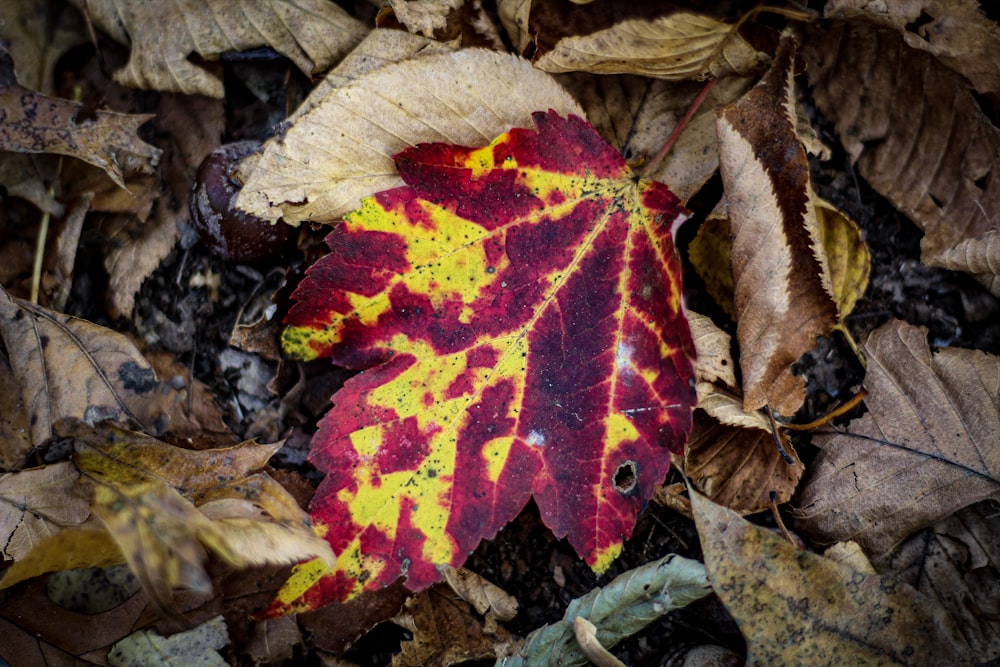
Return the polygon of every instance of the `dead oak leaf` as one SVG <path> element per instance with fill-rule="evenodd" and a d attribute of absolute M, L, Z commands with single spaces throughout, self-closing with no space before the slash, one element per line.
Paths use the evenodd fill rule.
<path fill-rule="evenodd" d="M 720 164 L 732 237 L 731 265 L 735 291 L 735 307 L 745 410 L 750 411 L 769 405 L 783 415 L 793 415 L 805 399 L 805 380 L 792 374 L 791 367 L 801 355 L 815 346 L 817 336 L 828 334 L 838 320 L 826 258 L 821 245 L 807 157 L 795 130 L 793 71 L 795 48 L 788 37 L 780 43 L 772 68 L 747 95 L 716 114 L 720 145 Z"/>
<path fill-rule="evenodd" d="M 313 266 L 296 291 L 283 339 L 286 352 L 303 360 L 327 356 L 342 366 L 369 369 L 345 383 L 314 438 L 310 460 L 327 474 L 311 504 L 311 514 L 339 556 L 337 571 L 329 574 L 305 564 L 297 571 L 272 611 L 287 610 L 384 586 L 405 574 L 410 588 L 421 589 L 440 578 L 439 565 L 459 566 L 483 537 L 492 536 L 533 497 L 546 523 L 598 572 L 609 565 L 632 530 L 638 512 L 668 471 L 668 451 L 682 452 L 693 402 L 692 344 L 681 305 L 679 269 L 670 228 L 686 215 L 663 184 L 634 180 L 623 159 L 582 119 L 536 112 L 536 130 L 513 129 L 482 149 L 429 143 L 397 155 L 400 172 L 409 185 L 371 197 L 327 237 L 332 252 Z"/>
<path fill-rule="evenodd" d="M 887 323 L 871 334 L 863 347 L 868 363 L 865 379 L 867 414 L 849 425 L 845 432 L 814 433 L 813 441 L 821 450 L 808 483 L 803 486 L 795 523 L 824 543 L 851 539 L 859 543 L 876 564 L 909 534 L 925 527 L 974 502 L 995 495 L 1000 473 L 1000 358 L 973 350 L 943 349 L 932 355 L 926 340 L 926 331 L 897 320 Z"/>
<path fill-rule="evenodd" d="M 153 2 L 101 0 L 72 0 L 74 4 L 98 27 L 120 43 L 131 46 L 130 59 L 126 66 L 114 74 L 114 80 L 125 86 L 223 98 L 223 85 L 219 76 L 188 60 L 194 53 L 209 61 L 217 59 L 223 52 L 248 50 L 267 45 L 289 58 L 305 74 L 314 75 L 328 68 L 362 39 L 367 29 L 335 4 L 321 0 L 246 0 L 237 4 L 224 0 L 162 0 Z"/>

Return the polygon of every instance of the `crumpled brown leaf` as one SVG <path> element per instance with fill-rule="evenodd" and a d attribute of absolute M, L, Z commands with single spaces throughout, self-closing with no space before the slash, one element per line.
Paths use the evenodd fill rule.
<path fill-rule="evenodd" d="M 926 330 L 895 320 L 874 331 L 862 346 L 868 361 L 865 381 L 867 414 L 851 423 L 845 432 L 814 433 L 813 442 L 822 450 L 801 493 L 795 524 L 824 544 L 851 538 L 862 546 L 877 568 L 894 546 L 911 533 L 929 525 L 970 504 L 995 495 L 1000 474 L 1000 357 L 973 350 L 943 349 L 932 355 L 926 340 Z"/>
<path fill-rule="evenodd" d="M 1000 129 L 994 126 L 978 104 L 966 80 L 927 51 L 911 48 L 897 32 L 857 21 L 849 23 L 834 22 L 820 30 L 806 29 L 803 54 L 817 107 L 834 123 L 843 145 L 867 181 L 924 230 L 922 258 L 925 263 L 973 273 L 995 294 L 1000 294 L 1000 241 L 1000 218 L 994 213 L 1000 209 Z"/>
<path fill-rule="evenodd" d="M 272 222 L 280 217 L 292 225 L 305 221 L 331 223 L 360 205 L 361 197 L 402 184 L 391 156 L 409 145 L 437 141 L 467 145 L 485 145 L 501 132 L 530 124 L 532 111 L 551 108 L 562 114 L 583 114 L 571 96 L 546 75 L 519 58 L 482 49 L 466 49 L 455 53 L 422 57 L 383 67 L 331 92 L 322 102 L 295 122 L 284 137 L 270 141 L 248 175 L 235 205 Z"/>
<path fill-rule="evenodd" d="M 241 51 L 268 45 L 290 59 L 303 72 L 313 75 L 327 69 L 362 39 L 367 30 L 361 22 L 353 18 L 334 3 L 317 0 L 247 0 L 237 3 L 226 0 L 179 0 L 140 2 L 117 2 L 113 0 L 71 0 L 98 27 L 120 43 L 131 46 L 130 60 L 124 68 L 114 73 L 114 81 L 131 87 L 223 98 L 223 84 L 218 74 L 191 62 L 188 57 L 194 53 L 211 62 L 226 51 Z"/>
<path fill-rule="evenodd" d="M 969 663 L 969 649 L 952 619 L 942 608 L 910 587 L 887 577 L 865 574 L 812 553 L 800 550 L 779 534 L 747 522 L 734 513 L 692 491 L 691 502 L 704 554 L 708 579 L 748 641 L 747 665 L 960 665 Z"/>
<path fill-rule="evenodd" d="M 1000 659 L 1000 517 L 995 499 L 974 504 L 911 536 L 886 562 L 887 574 L 912 586 L 940 604 L 951 614 L 972 650 L 971 656 L 978 665 Z"/>
<path fill-rule="evenodd" d="M 769 405 L 783 415 L 793 415 L 805 399 L 804 379 L 792 374 L 791 367 L 803 353 L 814 347 L 818 336 L 828 334 L 839 318 L 832 296 L 828 265 L 820 243 L 807 157 L 795 131 L 793 74 L 794 46 L 789 38 L 780 43 L 772 68 L 749 93 L 717 114 L 720 143 L 720 166 L 733 239 L 731 261 L 745 411 L 751 411 Z"/>
<path fill-rule="evenodd" d="M 15 560 L 23 558 L 44 538 L 66 527 L 80 525 L 90 515 L 89 494 L 79 485 L 80 473 L 72 464 L 66 462 L 27 470 L 16 473 L 0 475 L 0 552 L 4 560 Z"/>
<path fill-rule="evenodd" d="M 125 188 L 124 173 L 152 173 L 162 152 L 138 138 L 136 130 L 152 116 L 123 114 L 97 109 L 95 119 L 78 121 L 83 104 L 46 96 L 24 88 L 16 81 L 12 58 L 0 48 L 0 150 L 30 153 L 51 153 L 79 158 L 104 170 L 119 187 Z"/>

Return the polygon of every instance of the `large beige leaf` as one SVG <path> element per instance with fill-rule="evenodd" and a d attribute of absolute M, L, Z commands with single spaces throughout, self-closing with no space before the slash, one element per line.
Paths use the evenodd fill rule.
<path fill-rule="evenodd" d="M 883 0 L 875 4 L 869 0 L 832 0 L 823 7 L 825 16 L 846 20 L 862 20 L 874 25 L 890 27 L 900 34 L 908 46 L 931 53 L 943 64 L 969 80 L 977 91 L 992 98 L 995 104 L 1000 102 L 1000 61 L 995 57 L 1000 48 L 1000 26 L 981 11 L 984 4 L 975 0 Z"/>
<path fill-rule="evenodd" d="M 720 164 L 732 237 L 731 265 L 735 288 L 735 307 L 745 410 L 749 412 L 768 404 L 783 415 L 793 415 L 806 397 L 803 378 L 792 375 L 791 366 L 837 323 L 837 309 L 832 297 L 829 271 L 820 240 L 807 157 L 795 130 L 793 72 L 794 46 L 785 38 L 779 47 L 772 67 L 760 83 L 736 103 L 719 112 L 717 126 L 720 142 Z"/>
<path fill-rule="evenodd" d="M 996 495 L 1000 478 L 1000 358 L 974 350 L 944 349 L 932 355 L 926 341 L 926 330 L 893 320 L 872 333 L 862 348 L 868 361 L 866 380 L 868 414 L 850 424 L 846 432 L 814 434 L 813 441 L 821 450 L 800 498 L 796 524 L 825 544 L 850 539 L 859 543 L 876 564 L 910 533 L 927 526 L 972 503 Z"/>
<path fill-rule="evenodd" d="M 188 57 L 196 54 L 207 60 L 216 60 L 223 52 L 248 50 L 262 46 L 270 46 L 290 59 L 305 73 L 312 75 L 327 69 L 361 40 L 367 28 L 333 3 L 320 0 L 246 0 L 238 2 L 223 0 L 73 0 L 73 4 L 86 14 L 95 25 L 120 43 L 131 46 L 130 61 L 114 75 L 116 81 L 126 86 L 223 98 L 223 85 L 218 75 L 193 63 Z"/>
<path fill-rule="evenodd" d="M 484 145 L 510 128 L 530 126 L 532 111 L 551 108 L 563 115 L 583 113 L 570 95 L 548 76 L 517 57 L 480 49 L 468 49 L 449 54 L 422 57 L 383 67 L 329 94 L 320 104 L 298 119 L 283 138 L 270 142 L 253 168 L 237 200 L 237 206 L 271 221 L 281 217 L 292 225 L 305 221 L 331 223 L 360 205 L 361 197 L 402 184 L 391 156 L 406 147 L 425 142 L 443 142 L 467 145 Z"/>
<path fill-rule="evenodd" d="M 672 8 L 658 16 L 633 18 L 636 13 L 625 3 L 602 3 L 602 5 L 580 9 L 561 14 L 551 23 L 540 18 L 536 26 L 534 12 L 529 22 L 538 48 L 533 60 L 540 69 L 551 72 L 585 71 L 602 74 L 629 73 L 676 81 L 744 75 L 760 71 L 767 63 L 767 56 L 753 48 L 737 31 L 736 25 L 715 19 L 707 14 Z"/>
<path fill-rule="evenodd" d="M 898 33 L 865 25 L 835 23 L 823 30 L 808 30 L 803 51 L 817 106 L 835 125 L 841 141 L 867 181 L 923 229 L 922 258 L 926 263 L 970 270 L 1000 295 L 1000 283 L 993 269 L 1000 266 L 1000 243 L 988 242 L 975 248 L 954 249 L 970 239 L 996 234 L 1000 225 L 1000 131 L 982 111 L 965 79 L 943 65 L 931 53 L 909 47 Z"/>
<path fill-rule="evenodd" d="M 969 650 L 951 618 L 939 606 L 910 587 L 886 577 L 864 573 L 798 548 L 779 534 L 741 519 L 738 515 L 692 491 L 691 502 L 710 583 L 739 626 L 747 642 L 747 665 L 960 665 L 969 663 Z"/>
<path fill-rule="evenodd" d="M 163 415 L 157 390 L 159 386 L 155 373 L 133 344 L 123 335 L 90 322 L 52 311 L 11 297 L 0 287 L 0 333 L 10 357 L 12 369 L 19 383 L 25 407 L 30 418 L 32 442 L 38 446 L 51 436 L 53 423 L 63 417 L 75 417 L 92 423 L 109 419 L 146 427 L 152 430 Z"/>
<path fill-rule="evenodd" d="M 973 651 L 972 656 L 978 665 L 1000 659 L 1000 519 L 995 500 L 979 502 L 960 511 L 907 539 L 887 562 L 888 574 L 912 586 L 943 606 L 959 624 L 959 628 Z"/>
<path fill-rule="evenodd" d="M 80 485 L 80 473 L 68 462 L 8 474 L 0 475 L 0 553 L 4 560 L 23 558 L 44 539 L 65 527 L 79 525 L 90 515 L 89 492 Z"/>
<path fill-rule="evenodd" d="M 139 173 L 152 173 L 160 157 L 160 151 L 138 138 L 137 129 L 152 117 L 147 115 L 133 115 L 97 110 L 93 119 L 79 120 L 83 105 L 79 103 L 43 95 L 22 87 L 15 79 L 12 59 L 0 45 L 0 151 L 32 153 L 51 153 L 75 157 L 103 169 L 120 187 L 124 187 L 124 172 Z"/>

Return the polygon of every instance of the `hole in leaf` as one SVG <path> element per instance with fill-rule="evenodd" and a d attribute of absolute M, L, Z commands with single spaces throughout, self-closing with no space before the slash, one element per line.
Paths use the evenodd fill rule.
<path fill-rule="evenodd" d="M 614 485 L 616 490 L 623 495 L 627 495 L 637 488 L 637 476 L 638 474 L 636 461 L 628 460 L 619 465 L 614 474 L 613 479 Z"/>
<path fill-rule="evenodd" d="M 927 40 L 926 33 L 922 29 L 927 25 L 934 22 L 935 19 L 925 11 L 922 11 L 916 20 L 910 23 L 906 24 L 906 30 L 919 36 L 923 39 Z"/>

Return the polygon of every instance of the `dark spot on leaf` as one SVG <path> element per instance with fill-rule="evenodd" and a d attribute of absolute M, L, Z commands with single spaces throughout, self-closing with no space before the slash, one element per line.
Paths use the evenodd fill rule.
<path fill-rule="evenodd" d="M 50 341 L 49 337 L 44 335 L 40 337 L 40 344 L 43 349 L 47 348 L 48 345 Z"/>
<path fill-rule="evenodd" d="M 131 361 L 122 365 L 119 369 L 119 378 L 123 383 L 124 388 L 138 394 L 145 394 L 153 390 L 157 384 L 155 373 L 151 368 L 144 368 L 135 362 Z"/>
<path fill-rule="evenodd" d="M 619 465 L 614 474 L 613 479 L 614 485 L 616 490 L 623 495 L 630 495 L 637 487 L 638 477 L 637 463 L 632 460 L 628 460 Z"/>
<path fill-rule="evenodd" d="M 89 406 L 84 413 L 83 418 L 86 423 L 91 426 L 106 420 L 117 420 L 121 413 L 116 409 L 105 406 Z"/>

